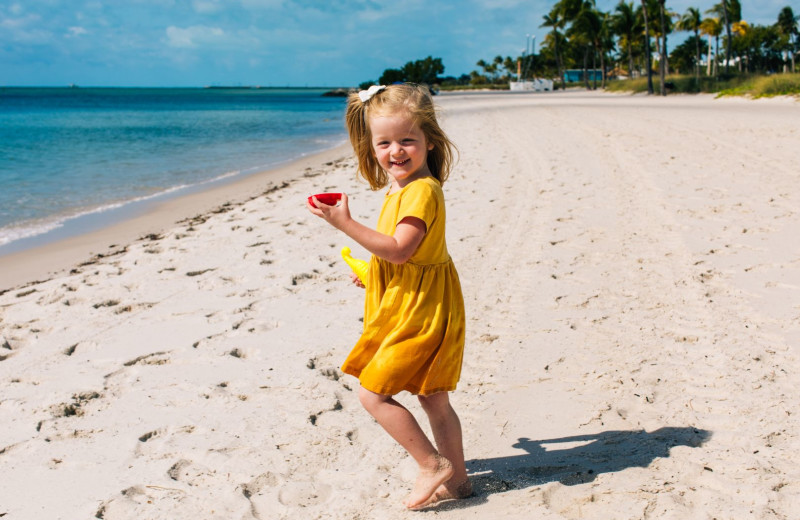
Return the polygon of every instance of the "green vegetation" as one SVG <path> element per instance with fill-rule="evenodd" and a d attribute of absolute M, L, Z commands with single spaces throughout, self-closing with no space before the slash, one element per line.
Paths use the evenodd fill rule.
<path fill-rule="evenodd" d="M 616 76 L 629 78 L 624 86 L 618 82 L 608 86 L 613 90 L 657 92 L 665 95 L 669 92 L 718 92 L 729 89 L 740 89 L 756 75 L 790 74 L 796 70 L 796 58 L 800 49 L 799 18 L 789 6 L 783 8 L 772 26 L 752 25 L 742 19 L 741 0 L 722 0 L 703 13 L 691 6 L 682 14 L 672 11 L 665 0 L 619 1 L 611 13 L 600 11 L 593 0 L 558 0 L 549 13 L 542 17 L 542 26 L 550 30 L 540 50 L 543 74 L 554 74 L 566 86 L 567 80 L 566 69 L 581 69 L 584 87 L 597 89 L 596 80 L 589 84 L 589 69 L 601 68 L 601 87 L 605 87 L 607 78 Z M 668 36 L 679 31 L 690 33 L 690 38 L 670 50 Z M 771 87 L 770 91 L 795 92 L 792 81 L 781 81 L 779 87 Z M 654 85 L 655 74 L 659 81 Z"/>
<path fill-rule="evenodd" d="M 520 63 L 523 77 L 553 77 L 562 87 L 582 85 L 589 90 L 594 88 L 666 94 L 673 92 L 743 92 L 755 96 L 799 93 L 792 75 L 798 70 L 797 59 L 800 54 L 800 34 L 797 16 L 790 6 L 783 7 L 772 25 L 752 25 L 742 18 L 741 0 L 722 0 L 704 12 L 691 6 L 683 14 L 671 10 L 667 0 L 620 0 L 611 12 L 601 12 L 594 0 L 558 0 L 542 18 L 541 27 L 549 29 L 537 53 L 524 53 L 516 59 L 497 57 L 491 62 L 481 60 L 476 63 L 484 72 L 472 71 L 473 83 L 507 82 L 517 75 L 510 65 Z M 678 46 L 670 47 L 669 36 L 677 32 L 688 32 L 691 36 Z"/>
<path fill-rule="evenodd" d="M 695 76 L 687 75 L 671 75 L 666 77 L 665 84 L 668 93 L 712 93 L 721 96 L 746 96 L 754 98 L 788 95 L 800 96 L 800 74 L 776 74 L 767 76 L 755 75 L 732 75 L 727 78 L 702 77 L 698 80 Z M 605 88 L 609 91 L 616 92 L 647 93 L 647 78 L 637 78 L 635 79 L 610 81 Z"/>
<path fill-rule="evenodd" d="M 800 94 L 797 76 L 800 47 L 799 17 L 790 6 L 782 7 L 772 25 L 753 25 L 742 19 L 741 0 L 721 0 L 705 11 L 690 6 L 683 14 L 672 11 L 665 0 L 619 0 L 612 12 L 604 12 L 597 8 L 596 0 L 558 0 L 543 17 L 541 26 L 548 29 L 538 51 L 532 46 L 517 57 L 499 55 L 489 60 L 480 59 L 475 64 L 480 68 L 458 77 L 440 77 L 445 68 L 440 58 L 429 57 L 409 63 L 398 69 L 386 69 L 378 82 L 383 84 L 404 81 L 437 85 L 443 90 L 466 89 L 507 89 L 510 81 L 535 78 L 553 78 L 556 88 L 583 85 L 586 89 L 606 88 L 610 90 L 667 94 L 675 92 L 689 93 L 704 92 L 726 95 L 749 95 L 753 97 Z M 670 46 L 669 36 L 676 32 L 689 33 L 690 37 L 678 45 Z"/>
<path fill-rule="evenodd" d="M 429 55 L 427 58 L 406 63 L 400 69 L 386 69 L 378 80 L 378 84 L 386 85 L 398 82 L 406 82 L 431 85 L 439 83 L 439 74 L 444 73 L 444 67 L 441 58 L 433 58 Z M 376 82 L 368 81 L 360 84 L 358 88 L 365 89 Z"/>
<path fill-rule="evenodd" d="M 740 86 L 724 89 L 719 92 L 720 96 L 739 95 L 746 95 L 755 98 L 788 95 L 800 96 L 800 73 L 793 74 L 785 74 L 755 77 L 745 80 Z"/>
<path fill-rule="evenodd" d="M 701 77 L 698 81 L 695 76 L 685 75 L 670 75 L 665 78 L 665 87 L 669 93 L 718 93 L 723 90 L 739 88 L 749 80 L 745 77 L 733 76 L 727 79 L 708 77 Z M 622 92 L 643 93 L 647 93 L 647 78 L 636 78 L 634 79 L 610 81 L 607 86 L 607 90 L 614 92 Z"/>

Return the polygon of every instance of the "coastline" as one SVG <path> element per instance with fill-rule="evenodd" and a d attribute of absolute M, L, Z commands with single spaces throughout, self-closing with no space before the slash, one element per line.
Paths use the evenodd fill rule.
<path fill-rule="evenodd" d="M 447 247 L 459 272 L 467 314 L 466 348 L 461 380 L 450 398 L 461 419 L 468 470 L 476 495 L 433 507 L 432 515 L 445 520 L 510 518 L 792 518 L 800 496 L 796 469 L 800 463 L 800 351 L 800 248 L 795 237 L 800 221 L 797 174 L 800 105 L 680 96 L 661 98 L 578 92 L 441 96 L 444 129 L 460 149 L 460 160 L 444 187 L 447 210 Z M 202 208 L 184 200 L 181 211 L 130 234 L 131 242 L 108 238 L 94 242 L 101 252 L 113 241 L 120 249 L 56 273 L 50 280 L 0 294 L 0 471 L 5 477 L 0 516 L 123 520 L 139 518 L 303 518 L 412 520 L 425 513 L 406 511 L 401 502 L 413 485 L 416 466 L 360 406 L 356 380 L 337 369 L 363 329 L 363 291 L 352 285 L 339 250 L 347 245 L 361 258 L 365 253 L 304 208 L 306 195 L 324 191 L 347 192 L 353 216 L 368 226 L 375 222 L 383 196 L 355 178 L 355 160 L 346 148 L 242 187 L 239 200 L 223 190 Z M 404 393 L 396 399 L 422 416 L 415 397 Z"/>
<path fill-rule="evenodd" d="M 165 201 L 148 203 L 148 207 L 132 216 L 88 232 L 79 233 L 22 250 L 0 255 L 0 292 L 22 287 L 31 283 L 44 281 L 68 270 L 81 262 L 89 261 L 93 256 L 113 254 L 130 243 L 146 235 L 162 233 L 177 225 L 178 221 L 207 213 L 224 204 L 236 204 L 257 196 L 272 187 L 295 180 L 307 170 L 347 157 L 351 153 L 348 144 L 342 144 L 333 148 L 307 155 L 270 169 L 228 180 L 206 188 L 191 189 L 190 193 L 167 196 Z M 93 218 L 101 219 L 102 215 Z"/>

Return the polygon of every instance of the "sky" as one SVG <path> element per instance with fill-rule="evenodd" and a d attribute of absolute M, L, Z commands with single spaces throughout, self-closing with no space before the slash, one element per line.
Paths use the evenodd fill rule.
<path fill-rule="evenodd" d="M 456 76 L 478 69 L 476 61 L 497 56 L 518 56 L 534 41 L 537 49 L 547 31 L 539 26 L 555 0 L 233 0 L 0 0 L 0 86 L 209 86 L 352 86 L 377 79 L 386 68 L 399 68 L 407 62 L 431 56 L 442 58 L 446 75 Z M 789 0 L 742 0 L 743 18 L 752 24 L 772 24 Z M 690 5 L 704 11 L 720 0 L 667 0 L 668 8 L 682 14 Z M 618 0 L 597 0 L 598 8 L 610 12 Z M 678 42 L 687 36 L 675 35 Z"/>

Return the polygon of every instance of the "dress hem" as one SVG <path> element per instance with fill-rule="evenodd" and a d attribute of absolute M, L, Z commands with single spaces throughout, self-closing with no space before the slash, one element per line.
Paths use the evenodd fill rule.
<path fill-rule="evenodd" d="M 457 384 L 441 386 L 430 389 L 424 389 L 414 386 L 405 386 L 398 389 L 392 387 L 365 385 L 361 382 L 360 377 L 361 372 L 347 368 L 342 367 L 342 371 L 359 379 L 359 382 L 362 387 L 374 393 L 382 395 L 395 395 L 403 391 L 407 391 L 413 395 L 420 395 L 424 396 L 431 395 L 441 392 L 450 392 L 456 390 Z"/>

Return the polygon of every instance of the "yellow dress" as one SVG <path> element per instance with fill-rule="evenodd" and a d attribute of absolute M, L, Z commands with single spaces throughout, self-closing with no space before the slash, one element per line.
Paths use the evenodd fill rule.
<path fill-rule="evenodd" d="M 426 234 L 412 257 L 404 264 L 393 264 L 374 255 L 371 259 L 366 287 L 364 325 L 363 333 L 342 366 L 343 372 L 358 377 L 362 386 L 375 393 L 393 395 L 403 390 L 422 395 L 454 390 L 460 377 L 465 335 L 465 316 L 463 299 L 458 275 L 445 243 L 445 209 L 442 188 L 434 177 L 426 177 L 411 182 L 398 192 L 387 194 L 379 217 L 377 231 L 393 236 L 397 222 L 408 216 L 420 218 L 426 225 Z"/>

